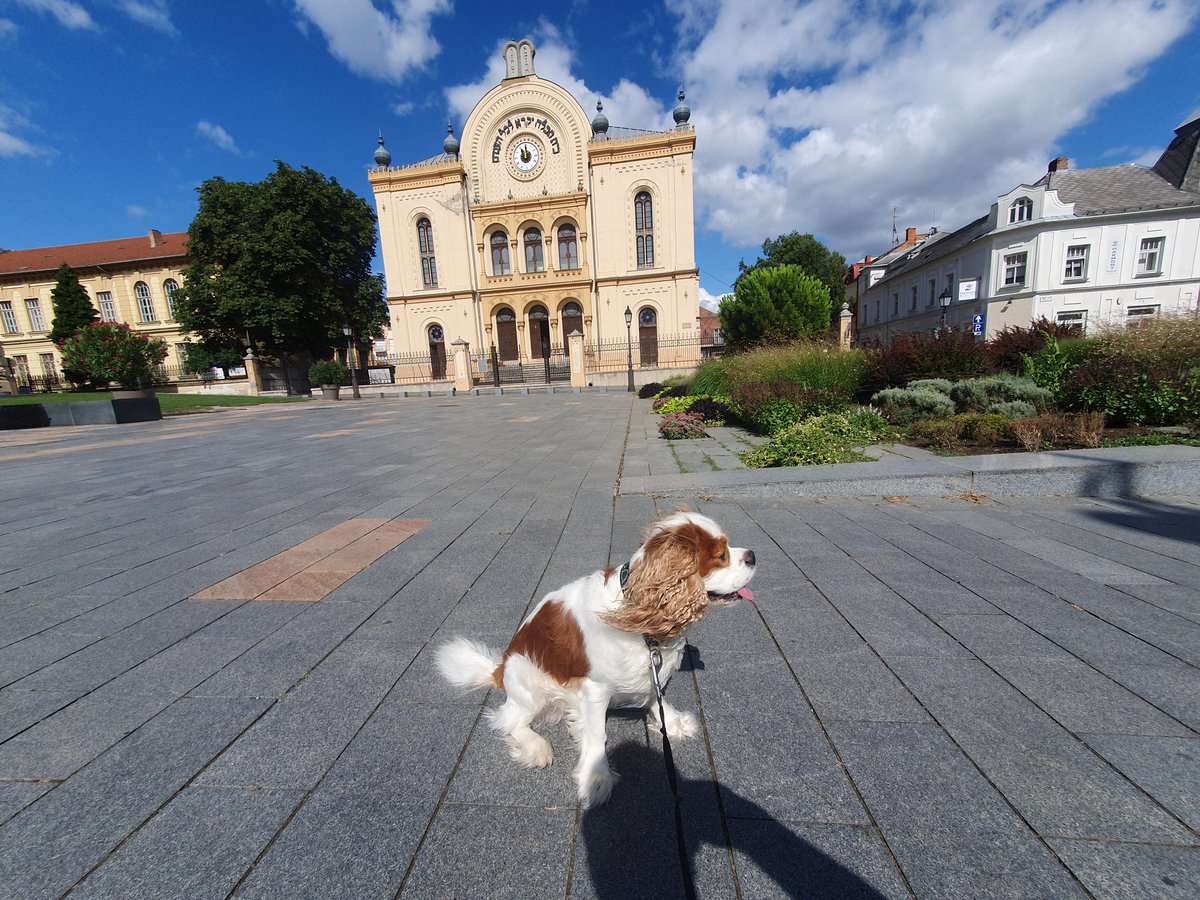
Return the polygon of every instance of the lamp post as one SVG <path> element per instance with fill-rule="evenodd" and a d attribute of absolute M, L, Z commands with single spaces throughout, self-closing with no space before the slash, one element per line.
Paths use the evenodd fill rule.
<path fill-rule="evenodd" d="M 634 392 L 634 376 L 632 358 L 631 327 L 633 316 L 632 310 L 628 306 L 624 312 L 624 317 L 627 327 L 628 376 L 627 391 Z"/>
<path fill-rule="evenodd" d="M 947 311 L 952 302 L 952 294 L 948 286 L 943 291 L 938 298 L 941 308 L 941 316 L 939 330 L 939 336 L 945 331 L 946 325 L 946 317 Z"/>
<path fill-rule="evenodd" d="M 348 322 L 343 325 L 342 330 L 347 339 L 347 360 L 350 370 L 352 389 L 352 394 L 354 399 L 361 399 L 356 369 L 352 355 L 353 348 L 352 335 L 352 328 Z"/>

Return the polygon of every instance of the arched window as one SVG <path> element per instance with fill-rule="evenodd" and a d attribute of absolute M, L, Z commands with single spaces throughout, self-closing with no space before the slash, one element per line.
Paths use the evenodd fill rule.
<path fill-rule="evenodd" d="M 545 272 L 542 243 L 542 234 L 539 228 L 531 227 L 524 232 L 524 242 L 526 271 L 532 273 Z"/>
<path fill-rule="evenodd" d="M 575 330 L 583 335 L 583 328 L 582 309 L 579 303 L 570 300 L 562 308 L 561 313 L 562 333 L 564 342 Z"/>
<path fill-rule="evenodd" d="M 148 323 L 157 321 L 149 286 L 144 282 L 140 281 L 135 284 L 134 291 L 138 304 L 140 317 L 140 321 Z"/>
<path fill-rule="evenodd" d="M 175 294 L 179 288 L 178 282 L 172 278 L 167 278 L 163 284 L 163 290 L 167 300 L 168 306 L 168 318 L 173 321 L 176 318 L 175 305 Z"/>
<path fill-rule="evenodd" d="M 417 223 L 417 233 L 422 271 L 423 287 L 437 287 L 437 273 L 431 222 L 426 218 L 421 218 Z"/>
<path fill-rule="evenodd" d="M 490 238 L 493 275 L 498 276 L 503 276 L 511 274 L 509 254 L 509 245 L 507 235 L 504 231 L 496 231 Z"/>
<path fill-rule="evenodd" d="M 1008 220 L 1010 224 L 1027 221 L 1031 219 L 1033 214 L 1033 205 L 1031 200 L 1026 197 L 1021 197 L 1014 201 L 1010 207 Z"/>
<path fill-rule="evenodd" d="M 574 270 L 580 268 L 576 230 L 572 224 L 562 224 L 558 230 L 558 246 L 559 270 Z"/>
<path fill-rule="evenodd" d="M 654 248 L 652 202 L 649 192 L 643 191 L 636 195 L 634 204 L 637 259 L 637 267 L 642 268 L 654 267 Z"/>

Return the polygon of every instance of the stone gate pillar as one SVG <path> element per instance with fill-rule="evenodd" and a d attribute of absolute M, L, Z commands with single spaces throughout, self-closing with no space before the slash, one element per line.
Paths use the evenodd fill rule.
<path fill-rule="evenodd" d="M 452 342 L 454 367 L 454 384 L 455 390 L 465 392 L 471 390 L 473 386 L 470 368 L 469 343 L 460 338 Z"/>
<path fill-rule="evenodd" d="M 248 382 L 248 396 L 260 396 L 262 389 L 262 382 L 258 359 L 254 353 L 253 348 L 248 348 L 247 354 L 244 358 L 244 366 L 246 370 Z"/>
<path fill-rule="evenodd" d="M 583 335 L 576 329 L 567 337 L 570 369 L 570 382 L 572 387 L 577 388 L 587 387 L 586 372 L 584 366 Z"/>
<path fill-rule="evenodd" d="M 850 349 L 851 345 L 851 326 L 853 315 L 850 310 L 848 302 L 843 302 L 842 309 L 839 318 L 839 344 L 841 349 L 846 350 Z"/>

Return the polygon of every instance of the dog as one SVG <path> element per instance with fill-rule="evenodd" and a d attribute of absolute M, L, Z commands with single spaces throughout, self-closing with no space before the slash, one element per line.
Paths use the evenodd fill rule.
<path fill-rule="evenodd" d="M 730 546 L 725 534 L 713 519 L 685 510 L 656 522 L 626 566 L 598 570 L 546 595 L 524 620 L 503 654 L 460 636 L 439 647 L 436 664 L 446 680 L 464 689 L 495 687 L 505 691 L 505 703 L 489 714 L 493 728 L 504 735 L 511 757 L 522 766 L 539 769 L 553 762 L 552 745 L 532 727 L 565 719 L 580 756 L 573 774 L 583 808 L 598 806 L 608 800 L 616 779 L 605 754 L 607 710 L 611 707 L 648 708 L 655 725 L 674 738 L 689 738 L 699 730 L 694 716 L 663 702 L 665 722 L 660 721 L 650 663 L 650 646 L 661 652 L 660 683 L 663 687 L 682 661 L 685 630 L 704 616 L 710 604 L 724 605 L 754 598 L 747 586 L 756 571 L 754 551 Z"/>

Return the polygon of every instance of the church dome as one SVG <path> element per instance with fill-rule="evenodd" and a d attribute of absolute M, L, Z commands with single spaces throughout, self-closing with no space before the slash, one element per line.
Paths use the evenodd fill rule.
<path fill-rule="evenodd" d="M 384 141 L 381 132 L 378 139 L 378 146 L 374 153 L 374 159 L 377 166 L 384 167 L 390 166 L 392 159 L 391 155 L 384 145 Z"/>
<path fill-rule="evenodd" d="M 689 120 L 691 112 L 690 108 L 685 104 L 685 93 L 681 85 L 678 95 L 678 103 L 673 112 L 673 117 L 677 126 L 682 126 L 687 124 Z"/>
<path fill-rule="evenodd" d="M 591 123 L 591 127 L 594 135 L 598 137 L 605 136 L 609 127 L 609 121 L 603 112 L 603 107 L 602 102 L 597 101 L 597 112 Z"/>
<path fill-rule="evenodd" d="M 443 145 L 444 152 L 448 155 L 456 157 L 459 153 L 460 147 L 460 143 L 455 136 L 452 123 L 448 123 L 447 128 L 447 136 L 444 140 Z"/>

